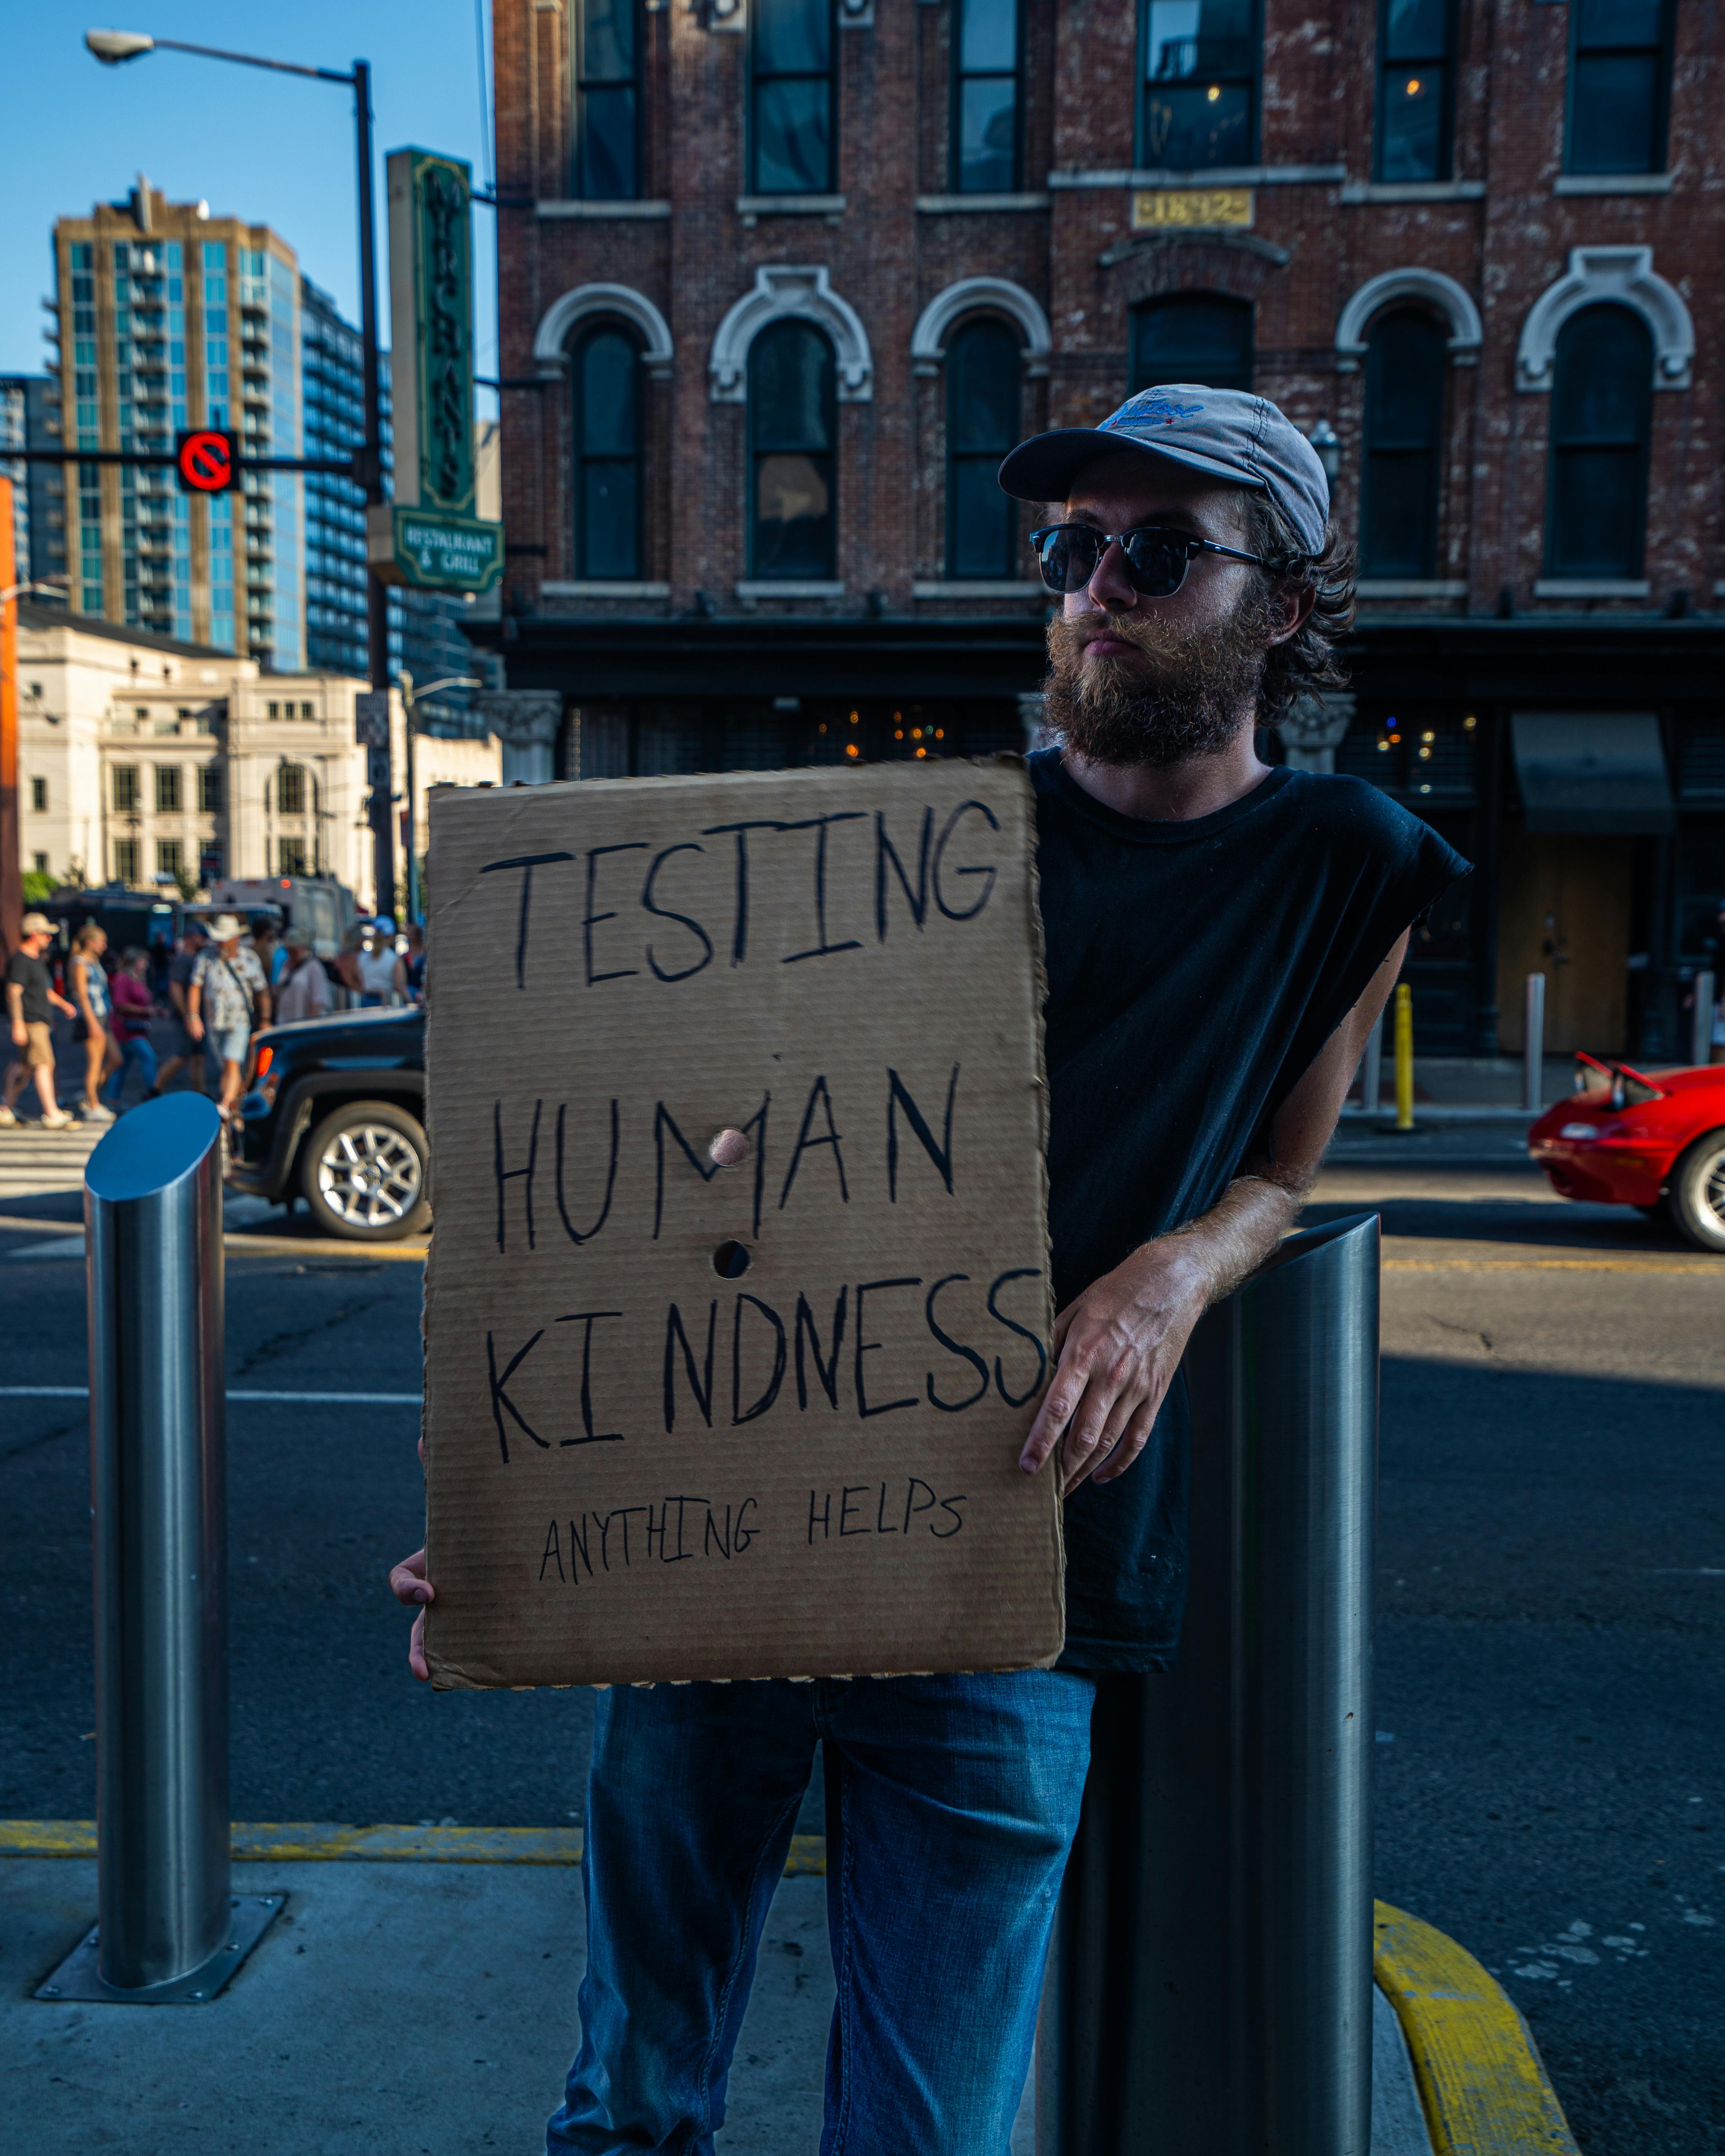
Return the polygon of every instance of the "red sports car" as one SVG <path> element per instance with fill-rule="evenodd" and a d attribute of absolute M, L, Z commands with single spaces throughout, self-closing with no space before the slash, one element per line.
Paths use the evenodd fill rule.
<path fill-rule="evenodd" d="M 1542 1116 L 1529 1132 L 1528 1151 L 1560 1194 L 1576 1200 L 1634 1205 L 1651 1216 L 1667 1218 L 1692 1244 L 1709 1251 L 1725 1252 L 1725 1065 L 1643 1073 L 1623 1064 L 1578 1055 L 1578 1090 Z"/>

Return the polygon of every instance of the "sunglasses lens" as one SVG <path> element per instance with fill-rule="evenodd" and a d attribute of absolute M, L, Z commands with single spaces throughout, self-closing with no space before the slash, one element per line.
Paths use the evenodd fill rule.
<path fill-rule="evenodd" d="M 1178 590 L 1184 578 L 1189 557 L 1187 547 L 1169 534 L 1149 530 L 1127 534 L 1124 547 L 1136 589 L 1147 597 L 1167 597 Z"/>
<path fill-rule="evenodd" d="M 1100 555 L 1095 536 L 1082 526 L 1055 527 L 1041 541 L 1039 558 L 1042 579 L 1051 590 L 1064 594 L 1083 589 L 1094 572 Z"/>

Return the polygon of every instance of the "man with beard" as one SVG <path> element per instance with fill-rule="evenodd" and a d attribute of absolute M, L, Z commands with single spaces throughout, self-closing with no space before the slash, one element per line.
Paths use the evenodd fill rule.
<path fill-rule="evenodd" d="M 1058 1453 L 1066 1501 L 1068 1646 L 1055 1670 L 891 1679 L 611 1687 L 598 1697 L 586 1819 L 587 1970 L 579 1996 L 584 2038 L 547 2148 L 604 2156 L 647 2149 L 710 2156 L 761 1936 L 818 1740 L 826 1747 L 829 1815 L 843 1822 L 828 1888 L 839 1996 L 829 2048 L 824 2156 L 974 2156 L 1005 2150 L 1027 2072 L 1053 1913 L 1085 1784 L 1091 1708 L 1109 1672 L 1166 1670 L 1173 1660 L 1185 1589 L 1187 1414 L 1178 1360 L 1201 1312 L 1250 1273 L 1294 1220 L 1419 916 L 1466 866 L 1427 828 L 1364 783 L 1271 768 L 1258 758 L 1255 732 L 1299 691 L 1338 681 L 1332 649 L 1353 615 L 1349 562 L 1327 526 L 1327 485 L 1312 448 L 1272 404 L 1239 393 L 1180 387 L 1135 396 L 1098 429 L 1061 430 L 1021 445 L 1001 467 L 1008 492 L 1063 506 L 1033 543 L 1065 613 L 1050 624 L 1048 712 L 1062 744 L 1032 757 L 1046 957 L 1050 1209 L 1059 1361 L 1019 1464 L 1034 1475 Z M 401 1601 L 429 1602 L 423 1550 L 391 1575 Z M 424 1678 L 421 1613 L 409 1661 Z"/>

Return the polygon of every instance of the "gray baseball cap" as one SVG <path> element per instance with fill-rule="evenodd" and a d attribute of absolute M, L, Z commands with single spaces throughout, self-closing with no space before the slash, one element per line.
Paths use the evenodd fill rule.
<path fill-rule="evenodd" d="M 1101 455 L 1132 447 L 1224 483 L 1264 492 L 1287 519 L 1307 554 L 1321 552 L 1329 511 L 1329 485 L 1316 451 L 1276 404 L 1250 393 L 1190 384 L 1164 384 L 1135 393 L 1096 428 L 1063 428 L 1034 436 L 1011 451 L 999 467 L 999 483 L 1006 493 L 1028 501 L 1063 501 L 1082 469 Z"/>

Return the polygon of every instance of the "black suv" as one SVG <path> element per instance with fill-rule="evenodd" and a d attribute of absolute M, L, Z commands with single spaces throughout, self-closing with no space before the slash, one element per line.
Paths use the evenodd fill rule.
<path fill-rule="evenodd" d="M 226 1178 L 230 1187 L 288 1205 L 303 1196 L 321 1233 L 361 1242 L 388 1241 L 424 1230 L 429 1224 L 428 1144 L 424 1126 L 424 1012 L 417 1007 L 354 1010 L 263 1029 L 256 1037 L 257 1062 L 252 1088 L 240 1102 L 239 1134 Z"/>

